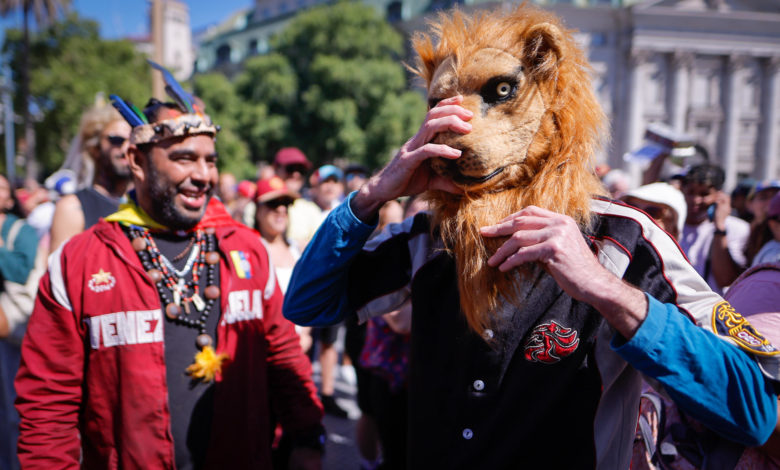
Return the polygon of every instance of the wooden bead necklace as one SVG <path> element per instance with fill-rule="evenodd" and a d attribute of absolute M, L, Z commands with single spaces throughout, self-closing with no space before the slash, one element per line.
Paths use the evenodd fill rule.
<path fill-rule="evenodd" d="M 215 273 L 220 261 L 219 253 L 215 251 L 216 241 L 213 227 L 195 231 L 194 244 L 190 245 L 193 252 L 184 269 L 179 271 L 174 269 L 172 264 L 159 250 L 154 240 L 146 228 L 130 224 L 126 229 L 132 245 L 149 277 L 155 284 L 167 318 L 178 324 L 198 330 L 196 344 L 200 350 L 212 345 L 213 340 L 206 330 L 207 319 L 214 304 L 220 297 L 220 290 L 216 283 Z M 204 301 L 200 294 L 199 280 L 204 266 L 208 266 L 206 273 L 207 285 L 203 291 Z M 192 276 L 190 282 L 185 282 L 183 277 L 192 268 Z M 192 309 L 191 304 L 200 315 L 191 317 Z"/>

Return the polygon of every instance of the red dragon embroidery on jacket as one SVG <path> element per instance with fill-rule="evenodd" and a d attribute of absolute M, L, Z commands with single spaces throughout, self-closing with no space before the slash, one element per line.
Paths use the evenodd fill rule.
<path fill-rule="evenodd" d="M 570 328 L 564 327 L 554 321 L 537 325 L 525 345 L 525 359 L 532 362 L 539 362 L 549 364 L 559 362 L 562 358 L 571 354 L 577 349 L 579 342 L 577 331 Z"/>

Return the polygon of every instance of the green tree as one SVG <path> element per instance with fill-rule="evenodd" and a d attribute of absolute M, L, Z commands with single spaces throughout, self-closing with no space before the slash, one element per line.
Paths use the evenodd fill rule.
<path fill-rule="evenodd" d="M 283 31 L 272 40 L 273 54 L 248 61 L 245 70 L 236 79 L 237 94 L 245 104 L 240 121 L 241 135 L 248 140 L 254 159 L 270 157 L 280 146 L 293 145 L 301 148 L 317 165 L 338 158 L 346 158 L 373 166 L 383 163 L 392 152 L 414 133 L 425 112 L 425 103 L 420 95 L 407 91 L 407 78 L 400 62 L 403 52 L 403 37 L 370 7 L 356 2 L 341 1 L 333 5 L 315 7 L 297 15 Z"/>
<path fill-rule="evenodd" d="M 149 69 L 142 54 L 135 51 L 133 44 L 124 40 L 116 41 L 102 40 L 99 36 L 97 22 L 81 19 L 75 13 L 30 37 L 29 54 L 31 98 L 40 109 L 43 119 L 35 124 L 38 160 L 47 174 L 60 166 L 68 149 L 71 140 L 78 130 L 80 117 L 84 110 L 93 104 L 97 93 L 115 93 L 142 106 L 150 95 Z M 16 73 L 20 69 L 24 50 L 22 32 L 11 30 L 6 33 L 4 50 L 12 55 L 11 67 Z M 16 107 L 21 105 L 19 96 Z"/>
<path fill-rule="evenodd" d="M 250 178 L 254 176 L 254 167 L 250 159 L 249 149 L 243 138 L 239 134 L 239 118 L 243 106 L 235 91 L 235 87 L 224 75 L 217 73 L 211 73 L 196 76 L 193 80 L 193 86 L 195 95 L 202 99 L 205 105 L 205 111 L 221 129 L 217 137 L 216 148 L 219 155 L 218 163 L 220 171 L 229 172 L 240 178 Z"/>
<path fill-rule="evenodd" d="M 30 14 L 34 16 L 38 27 L 48 26 L 59 14 L 70 6 L 71 0 L 0 0 L 0 16 L 6 16 L 15 11 L 21 11 L 23 16 L 19 74 L 19 98 L 22 108 L 22 116 L 26 146 L 25 156 L 28 176 L 35 178 L 37 175 L 38 167 L 35 156 L 36 148 L 36 140 L 29 105 L 30 83 L 30 65 L 28 60 L 30 44 Z"/>
<path fill-rule="evenodd" d="M 235 78 L 236 91 L 246 105 L 239 107 L 238 117 L 240 134 L 246 141 L 254 160 L 270 159 L 275 150 L 282 147 L 291 133 L 290 118 L 296 111 L 296 104 L 298 89 L 298 78 L 288 60 L 279 54 L 272 53 L 267 55 L 251 58 L 244 65 L 244 70 Z"/>

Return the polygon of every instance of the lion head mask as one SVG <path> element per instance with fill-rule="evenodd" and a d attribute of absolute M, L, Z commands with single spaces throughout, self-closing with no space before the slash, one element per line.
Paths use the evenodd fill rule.
<path fill-rule="evenodd" d="M 484 239 L 479 232 L 480 227 L 492 224 L 528 205 L 534 205 L 571 216 L 584 228 L 590 221 L 590 198 L 604 192 L 592 169 L 592 157 L 600 146 L 605 127 L 605 117 L 592 90 L 586 61 L 571 34 L 554 15 L 525 4 L 512 11 L 481 12 L 470 17 L 459 11 L 440 15 L 432 25 L 432 34 L 419 34 L 412 40 L 418 56 L 415 72 L 426 82 L 429 106 L 434 106 L 442 99 L 458 94 L 464 97 L 462 106 L 473 112 L 472 131 L 465 135 L 448 132 L 436 136 L 433 142 L 446 144 L 462 151 L 461 157 L 455 160 L 439 158 L 430 161 L 431 169 L 450 179 L 464 191 L 463 196 L 431 191 L 426 195 L 432 204 L 436 225 L 446 246 L 455 256 L 458 272 L 461 306 L 472 329 L 479 332 L 493 323 L 493 316 L 502 301 L 517 302 L 517 277 L 527 274 L 528 270 L 505 274 L 487 265 L 487 260 L 505 239 Z"/>

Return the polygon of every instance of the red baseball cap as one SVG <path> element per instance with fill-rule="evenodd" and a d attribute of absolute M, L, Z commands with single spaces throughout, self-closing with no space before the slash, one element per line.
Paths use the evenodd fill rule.
<path fill-rule="evenodd" d="M 274 164 L 280 166 L 284 166 L 297 164 L 304 165 L 307 169 L 311 169 L 312 165 L 301 150 L 295 147 L 287 147 L 279 150 L 276 154 L 274 160 Z"/>
<path fill-rule="evenodd" d="M 250 181 L 246 180 L 242 180 L 237 187 L 237 191 L 239 195 L 243 197 L 250 198 L 255 194 L 255 184 Z"/>
<path fill-rule="evenodd" d="M 281 178 L 275 176 L 268 179 L 258 181 L 257 186 L 257 192 L 255 198 L 255 202 L 262 203 L 283 197 L 287 197 L 292 199 L 296 199 L 300 196 L 296 192 L 289 190 L 284 182 Z"/>

